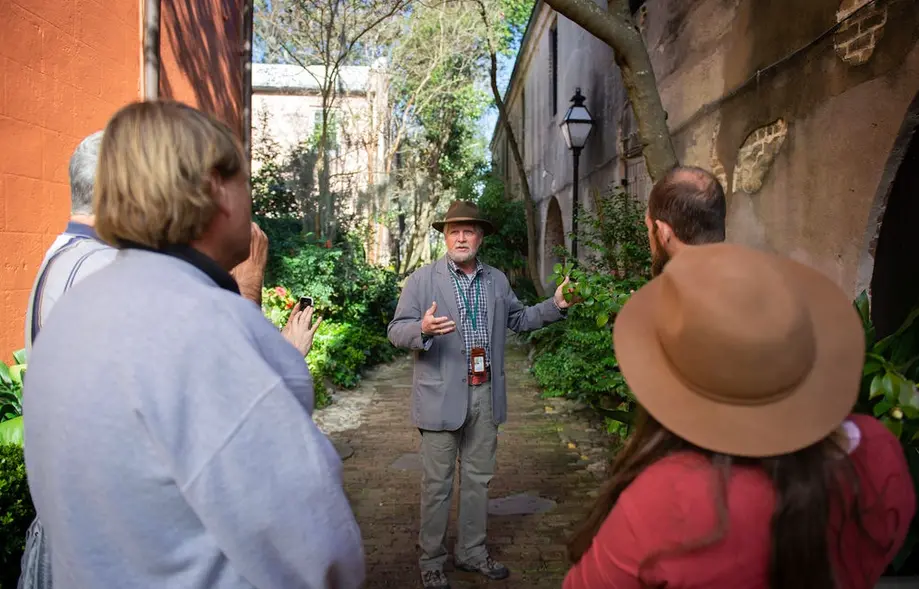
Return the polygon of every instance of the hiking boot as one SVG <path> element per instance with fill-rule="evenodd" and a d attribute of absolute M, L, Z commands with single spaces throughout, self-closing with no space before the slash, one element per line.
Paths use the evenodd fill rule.
<path fill-rule="evenodd" d="M 449 582 L 441 569 L 432 569 L 430 570 L 423 570 L 421 574 L 424 589 L 450 589 Z"/>
<path fill-rule="evenodd" d="M 497 562 L 489 556 L 483 560 L 476 564 L 456 562 L 456 568 L 469 572 L 476 572 L 481 574 L 492 580 L 501 580 L 507 578 L 510 573 L 509 569 L 505 566 Z"/>

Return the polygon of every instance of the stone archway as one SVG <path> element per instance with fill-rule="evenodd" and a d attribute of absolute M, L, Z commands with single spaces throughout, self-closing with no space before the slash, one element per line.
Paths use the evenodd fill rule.
<path fill-rule="evenodd" d="M 872 304 L 872 317 L 879 338 L 895 331 L 919 301 L 919 241 L 913 236 L 919 224 L 919 126 L 919 93 L 910 107 L 888 162 L 872 212 L 864 264 L 870 259 L 872 263 L 870 289 Z"/>
<path fill-rule="evenodd" d="M 558 246 L 565 247 L 565 233 L 562 215 L 560 207 L 557 198 L 553 196 L 550 200 L 547 210 L 543 243 L 543 271 L 542 271 L 544 282 L 548 282 L 548 278 L 552 273 L 555 264 L 562 260 L 552 251 Z"/>

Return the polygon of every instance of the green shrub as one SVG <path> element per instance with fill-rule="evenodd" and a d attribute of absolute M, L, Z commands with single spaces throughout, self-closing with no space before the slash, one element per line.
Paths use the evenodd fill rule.
<path fill-rule="evenodd" d="M 269 239 L 269 256 L 266 272 L 262 307 L 267 317 L 280 328 L 285 324 L 299 296 L 312 296 L 317 314 L 323 318 L 307 361 L 314 378 L 317 409 L 326 406 L 330 401 L 325 381 L 346 388 L 357 386 L 365 368 L 391 360 L 397 352 L 386 339 L 386 327 L 394 314 L 399 294 L 398 277 L 394 272 L 368 264 L 358 240 L 346 236 L 336 243 L 318 242 L 311 233 L 304 233 L 300 220 L 288 218 L 262 218 L 257 220 Z"/>
<path fill-rule="evenodd" d="M 508 276 L 511 286 L 518 298 L 526 304 L 539 302 L 533 282 L 529 277 L 527 264 L 528 240 L 525 208 L 522 200 L 509 200 L 505 194 L 505 187 L 503 181 L 491 172 L 483 172 L 481 178 L 482 188 L 477 200 L 477 205 L 482 215 L 496 226 L 497 232 L 485 238 L 481 250 L 480 258 L 483 262 L 498 268 Z"/>
<path fill-rule="evenodd" d="M 259 221 L 270 241 L 269 260 L 266 268 L 265 285 L 271 287 L 284 285 L 293 297 L 311 296 L 318 311 L 327 320 L 362 324 L 382 334 L 394 313 L 399 293 L 398 278 L 394 272 L 368 264 L 357 242 L 345 240 L 334 245 L 315 242 L 311 235 L 302 233 L 299 222 L 283 219 L 260 219 Z"/>
<path fill-rule="evenodd" d="M 564 250 L 557 252 L 566 263 L 555 265 L 553 278 L 558 286 L 567 275 L 575 285 L 575 294 L 583 300 L 569 311 L 568 319 L 531 334 L 530 340 L 535 346 L 537 352 L 532 371 L 545 396 L 564 396 L 585 403 L 603 417 L 609 433 L 625 435 L 631 423 L 635 401 L 620 371 L 612 341 L 612 325 L 615 317 L 632 292 L 646 282 L 649 276 L 650 254 L 641 208 L 618 188 L 603 196 L 594 195 L 596 213 L 587 217 L 582 237 L 590 252 L 583 264 L 574 267 Z"/>
<path fill-rule="evenodd" d="M 25 350 L 20 350 L 13 353 L 14 363 L 9 365 L 0 360 L 0 422 L 10 420 L 22 415 L 22 394 L 23 380 L 26 369 Z"/>
<path fill-rule="evenodd" d="M 916 387 L 919 382 L 919 307 L 913 310 L 896 332 L 878 341 L 871 318 L 870 305 L 867 292 L 862 292 L 853 303 L 862 320 L 866 341 L 866 352 L 862 384 L 855 412 L 876 416 L 900 441 L 904 451 L 916 491 L 919 496 L 919 392 Z M 919 541 L 919 514 L 913 520 L 903 547 L 891 565 L 893 572 L 908 574 L 919 574 L 919 554 L 915 549 Z"/>
<path fill-rule="evenodd" d="M 308 358 L 308 363 L 315 379 L 327 378 L 340 387 L 353 388 L 360 382 L 363 369 L 392 360 L 397 352 L 386 337 L 369 328 L 360 325 L 324 321 L 317 332 L 313 347 Z"/>
<path fill-rule="evenodd" d="M 22 446 L 6 444 L 0 446 L 0 587 L 16 588 L 20 572 L 21 559 L 25 546 L 25 539 L 28 528 L 35 517 L 35 513 L 28 487 Z"/>

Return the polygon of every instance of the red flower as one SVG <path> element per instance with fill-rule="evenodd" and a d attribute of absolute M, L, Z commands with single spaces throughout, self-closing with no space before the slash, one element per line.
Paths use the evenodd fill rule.
<path fill-rule="evenodd" d="M 286 309 L 290 309 L 294 306 L 294 302 L 292 301 L 288 301 L 285 306 Z"/>
<path fill-rule="evenodd" d="M 286 289 L 281 286 L 275 287 L 275 291 L 277 295 L 282 297 L 286 295 L 287 293 Z"/>

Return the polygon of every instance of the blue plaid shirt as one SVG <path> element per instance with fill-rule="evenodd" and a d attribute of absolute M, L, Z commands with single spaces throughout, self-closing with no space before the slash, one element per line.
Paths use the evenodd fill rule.
<path fill-rule="evenodd" d="M 486 368 L 490 366 L 490 345 L 487 328 L 488 314 L 486 299 L 486 287 L 484 283 L 484 265 L 476 259 L 476 269 L 470 277 L 458 267 L 451 258 L 447 257 L 448 266 L 453 278 L 455 299 L 460 315 L 460 325 L 465 347 L 468 366 L 471 371 L 471 353 L 473 348 L 479 347 L 484 348 Z M 475 308 L 476 321 L 474 328 L 471 315 L 466 308 L 466 301 Z"/>

